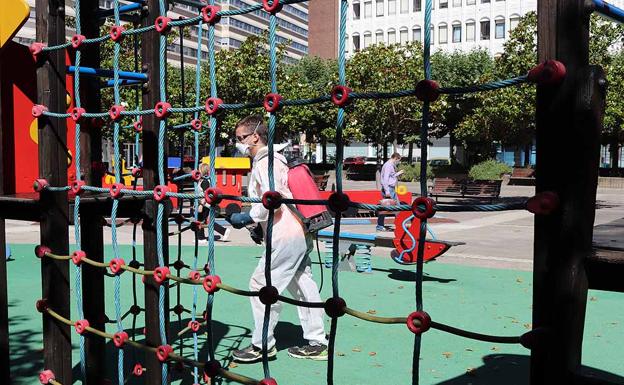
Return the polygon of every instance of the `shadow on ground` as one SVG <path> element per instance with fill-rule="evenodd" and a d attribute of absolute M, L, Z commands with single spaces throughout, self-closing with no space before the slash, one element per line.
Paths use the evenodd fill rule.
<path fill-rule="evenodd" d="M 462 375 L 454 378 L 437 383 L 437 385 L 522 385 L 529 384 L 530 356 L 509 354 L 495 354 L 483 356 L 483 365 L 477 368 L 473 368 Z M 614 384 L 624 384 L 624 377 L 619 376 L 608 372 L 593 368 L 583 367 L 582 372 L 594 378 Z"/>

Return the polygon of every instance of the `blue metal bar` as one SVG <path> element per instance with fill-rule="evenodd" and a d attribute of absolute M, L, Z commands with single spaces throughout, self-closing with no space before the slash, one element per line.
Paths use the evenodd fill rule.
<path fill-rule="evenodd" d="M 79 70 L 81 75 L 95 76 L 102 77 L 112 78 L 115 73 L 111 70 L 100 69 L 88 67 L 81 66 Z M 147 74 L 143 73 L 139 73 L 127 71 L 119 71 L 119 79 L 127 79 L 143 81 L 147 81 Z M 76 66 L 67 66 L 67 72 L 72 73 L 76 71 Z"/>
<path fill-rule="evenodd" d="M 340 240 L 353 240 L 373 242 L 376 240 L 376 235 L 372 234 L 362 234 L 347 232 L 340 232 Z M 319 238 L 325 238 L 329 239 L 333 237 L 333 231 L 323 230 L 318 232 Z"/>
<path fill-rule="evenodd" d="M 144 83 L 144 81 L 138 80 L 120 79 L 119 84 L 119 86 L 127 86 L 140 84 Z M 113 87 L 114 85 L 114 80 L 109 80 L 102 84 L 102 87 L 108 88 L 109 87 Z"/>
<path fill-rule="evenodd" d="M 624 23 L 624 10 L 601 0 L 593 0 L 594 10 L 603 16 L 611 19 L 616 22 L 620 23 Z"/>
<path fill-rule="evenodd" d="M 137 1 L 131 4 L 127 4 L 119 7 L 119 14 L 131 12 L 136 10 L 140 10 L 143 6 L 143 1 Z M 108 17 L 113 16 L 114 12 L 114 9 L 103 9 L 98 12 L 97 15 L 98 18 L 104 18 Z"/>

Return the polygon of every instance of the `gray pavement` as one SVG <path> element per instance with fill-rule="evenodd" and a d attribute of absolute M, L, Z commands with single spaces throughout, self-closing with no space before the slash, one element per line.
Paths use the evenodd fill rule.
<path fill-rule="evenodd" d="M 507 211 L 482 213 L 467 212 L 457 213 L 439 213 L 435 216 L 444 220 L 432 222 L 431 227 L 439 239 L 447 241 L 464 242 L 464 245 L 454 246 L 442 257 L 438 259 L 438 263 L 451 263 L 476 266 L 525 270 L 532 270 L 533 244 L 533 216 L 525 211 Z M 624 189 L 598 189 L 595 225 L 602 224 L 624 217 Z M 26 243 L 35 244 L 39 242 L 39 227 L 37 223 L 8 220 L 6 224 L 7 243 Z M 254 245 L 245 229 L 240 230 L 232 229 L 228 242 L 216 242 L 220 246 L 247 246 Z M 535 188 L 520 186 L 503 186 L 501 197 L 527 197 L 533 195 Z M 375 233 L 374 223 L 366 225 L 343 225 L 343 231 L 359 233 Z M 119 243 L 128 244 L 132 242 L 132 225 L 125 225 L 118 229 Z M 346 181 L 344 189 L 375 189 L 375 182 L 362 182 Z M 378 257 L 389 258 L 391 249 L 387 248 L 375 247 L 372 253 Z M 193 232 L 185 232 L 182 237 L 182 243 L 190 245 L 194 243 Z M 111 242 L 110 228 L 105 228 L 105 242 Z M 407 184 L 409 191 L 418 191 L 417 184 Z M 73 227 L 70 231 L 70 242 L 73 242 Z M 139 230 L 138 244 L 142 243 L 142 236 Z M 388 232 L 386 236 L 393 235 Z M 172 237 L 171 242 L 176 242 Z"/>

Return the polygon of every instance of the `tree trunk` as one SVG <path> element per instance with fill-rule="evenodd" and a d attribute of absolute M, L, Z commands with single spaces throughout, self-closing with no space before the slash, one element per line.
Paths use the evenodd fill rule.
<path fill-rule="evenodd" d="M 326 165 L 327 163 L 327 143 L 326 138 L 323 138 L 322 141 L 322 161 L 323 165 Z"/>
<path fill-rule="evenodd" d="M 412 165 L 413 151 L 413 143 L 410 142 L 408 146 L 408 164 Z"/>
<path fill-rule="evenodd" d="M 522 162 L 521 161 L 521 156 L 520 149 L 519 147 L 515 147 L 514 150 L 514 166 L 516 167 L 520 167 Z"/>
<path fill-rule="evenodd" d="M 388 159 L 388 152 L 387 143 L 384 142 L 383 145 L 383 162 L 385 163 Z"/>
<path fill-rule="evenodd" d="M 619 161 L 619 144 L 617 138 L 618 137 L 614 135 L 611 140 L 610 142 L 610 146 L 611 164 L 611 168 L 614 172 L 618 169 Z"/>
<path fill-rule="evenodd" d="M 530 159 L 531 153 L 532 143 L 529 143 L 525 145 L 524 152 L 524 167 L 529 167 L 531 163 L 530 164 Z"/>

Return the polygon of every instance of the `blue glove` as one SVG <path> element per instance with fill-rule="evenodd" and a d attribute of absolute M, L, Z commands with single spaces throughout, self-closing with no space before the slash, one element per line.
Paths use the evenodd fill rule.
<path fill-rule="evenodd" d="M 255 223 L 248 213 L 233 213 L 229 218 L 228 220 L 231 225 L 236 229 L 240 229 L 250 224 L 251 224 Z"/>

